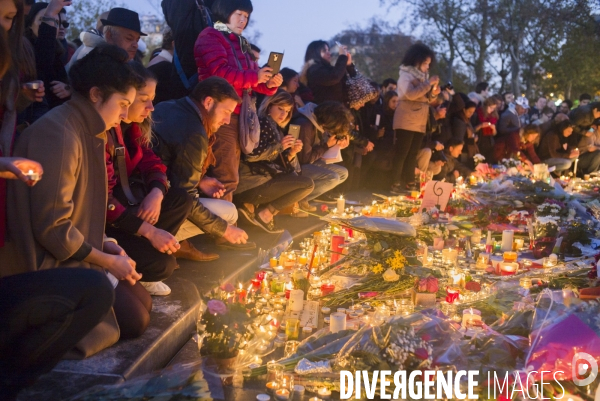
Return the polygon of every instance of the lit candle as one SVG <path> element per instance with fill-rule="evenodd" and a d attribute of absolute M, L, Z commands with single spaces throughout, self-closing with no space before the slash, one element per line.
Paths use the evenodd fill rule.
<path fill-rule="evenodd" d="M 574 168 L 574 172 L 573 176 L 574 178 L 577 177 L 577 171 L 578 163 L 579 159 L 577 158 L 575 159 Z M 578 152 L 578 150 L 576 147 L 575 151 Z"/>
<path fill-rule="evenodd" d="M 335 285 L 331 283 L 327 282 L 321 285 L 321 291 L 323 296 L 325 296 L 335 291 Z"/>
<path fill-rule="evenodd" d="M 513 250 L 517 251 L 523 248 L 524 246 L 524 239 L 522 238 L 515 238 L 514 241 L 514 248 Z"/>
<path fill-rule="evenodd" d="M 480 253 L 477 260 L 476 264 L 476 268 L 479 269 L 483 269 L 487 268 L 488 264 L 489 264 L 490 254 L 488 253 Z"/>
<path fill-rule="evenodd" d="M 345 200 L 343 197 L 343 195 L 341 195 L 339 199 L 335 200 L 337 201 L 337 209 L 340 213 L 344 212 L 345 208 Z"/>
<path fill-rule="evenodd" d="M 286 389 L 278 389 L 275 391 L 275 395 L 278 400 L 288 400 L 290 397 L 290 391 Z"/>
<path fill-rule="evenodd" d="M 517 273 L 519 267 L 518 263 L 511 262 L 507 263 L 508 262 L 503 262 L 501 263 L 500 264 L 500 275 L 503 276 L 513 275 Z"/>
<path fill-rule="evenodd" d="M 242 284 L 240 282 L 238 290 L 236 291 L 238 298 L 238 302 L 244 304 L 246 303 L 247 297 L 247 292 L 246 290 L 242 288 Z"/>
<path fill-rule="evenodd" d="M 503 254 L 503 258 L 504 262 L 515 262 L 517 259 L 517 252 L 511 251 L 505 251 Z"/>
<path fill-rule="evenodd" d="M 462 326 L 463 328 L 467 328 L 469 327 L 469 323 L 473 321 L 482 321 L 481 315 L 480 311 L 476 309 L 470 308 L 471 309 L 467 309 L 463 310 Z"/>
<path fill-rule="evenodd" d="M 274 394 L 274 393 L 278 388 L 279 390 L 279 384 L 275 381 L 270 381 L 272 382 L 267 382 L 266 385 L 267 390 L 270 394 Z"/>
<path fill-rule="evenodd" d="M 308 258 L 306 253 L 302 253 L 299 258 L 298 261 L 300 265 L 306 265 L 308 261 Z"/>
<path fill-rule="evenodd" d="M 446 302 L 450 303 L 448 304 L 453 304 L 454 302 L 458 300 L 460 292 L 458 289 L 450 287 L 447 288 L 447 293 Z"/>
<path fill-rule="evenodd" d="M 327 388 L 323 387 L 318 390 L 318 394 L 320 398 L 325 399 L 329 399 L 329 398 L 331 395 L 331 391 Z"/>

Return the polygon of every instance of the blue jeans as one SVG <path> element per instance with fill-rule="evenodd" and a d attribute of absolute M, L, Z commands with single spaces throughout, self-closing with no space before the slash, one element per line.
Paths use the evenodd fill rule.
<path fill-rule="evenodd" d="M 319 160 L 314 163 L 302 165 L 302 175 L 311 178 L 314 183 L 314 190 L 307 196 L 306 200 L 313 200 L 344 182 L 348 177 L 348 171 L 345 167 L 335 164 L 327 164 L 321 160 Z"/>
<path fill-rule="evenodd" d="M 567 170 L 571 167 L 572 163 L 573 162 L 569 159 L 565 158 L 550 158 L 545 160 L 542 162 L 548 165 L 548 167 L 556 167 L 555 172 L 561 172 Z"/>

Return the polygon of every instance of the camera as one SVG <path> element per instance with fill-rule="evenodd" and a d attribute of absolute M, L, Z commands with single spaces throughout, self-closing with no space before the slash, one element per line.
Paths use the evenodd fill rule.
<path fill-rule="evenodd" d="M 454 90 L 454 89 L 453 85 L 451 81 L 448 81 L 445 85 L 440 88 L 443 90 Z"/>

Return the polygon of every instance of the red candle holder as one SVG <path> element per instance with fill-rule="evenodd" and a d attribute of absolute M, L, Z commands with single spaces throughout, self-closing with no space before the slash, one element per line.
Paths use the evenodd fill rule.
<path fill-rule="evenodd" d="M 261 281 L 263 280 L 257 279 L 252 279 L 251 282 L 253 290 L 259 290 L 261 286 Z"/>
<path fill-rule="evenodd" d="M 458 289 L 452 288 L 447 288 L 447 293 L 446 302 L 452 304 L 456 301 L 458 300 L 460 292 Z"/>
<path fill-rule="evenodd" d="M 335 291 L 335 285 L 330 283 L 325 283 L 321 285 L 321 288 L 322 296 L 325 296 Z"/>
<path fill-rule="evenodd" d="M 261 282 L 265 279 L 266 273 L 265 271 L 259 271 L 258 273 L 257 271 L 255 278 Z"/>

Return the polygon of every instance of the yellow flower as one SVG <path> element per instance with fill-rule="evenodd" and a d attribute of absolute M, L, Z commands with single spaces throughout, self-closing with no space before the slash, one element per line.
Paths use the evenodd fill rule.
<path fill-rule="evenodd" d="M 396 250 L 394 253 L 394 256 L 387 259 L 386 262 L 391 269 L 396 270 L 404 268 L 407 263 L 407 261 L 400 251 Z"/>
<path fill-rule="evenodd" d="M 373 273 L 378 274 L 384 271 L 383 267 L 380 263 L 376 263 L 378 264 L 374 265 L 372 269 Z"/>

